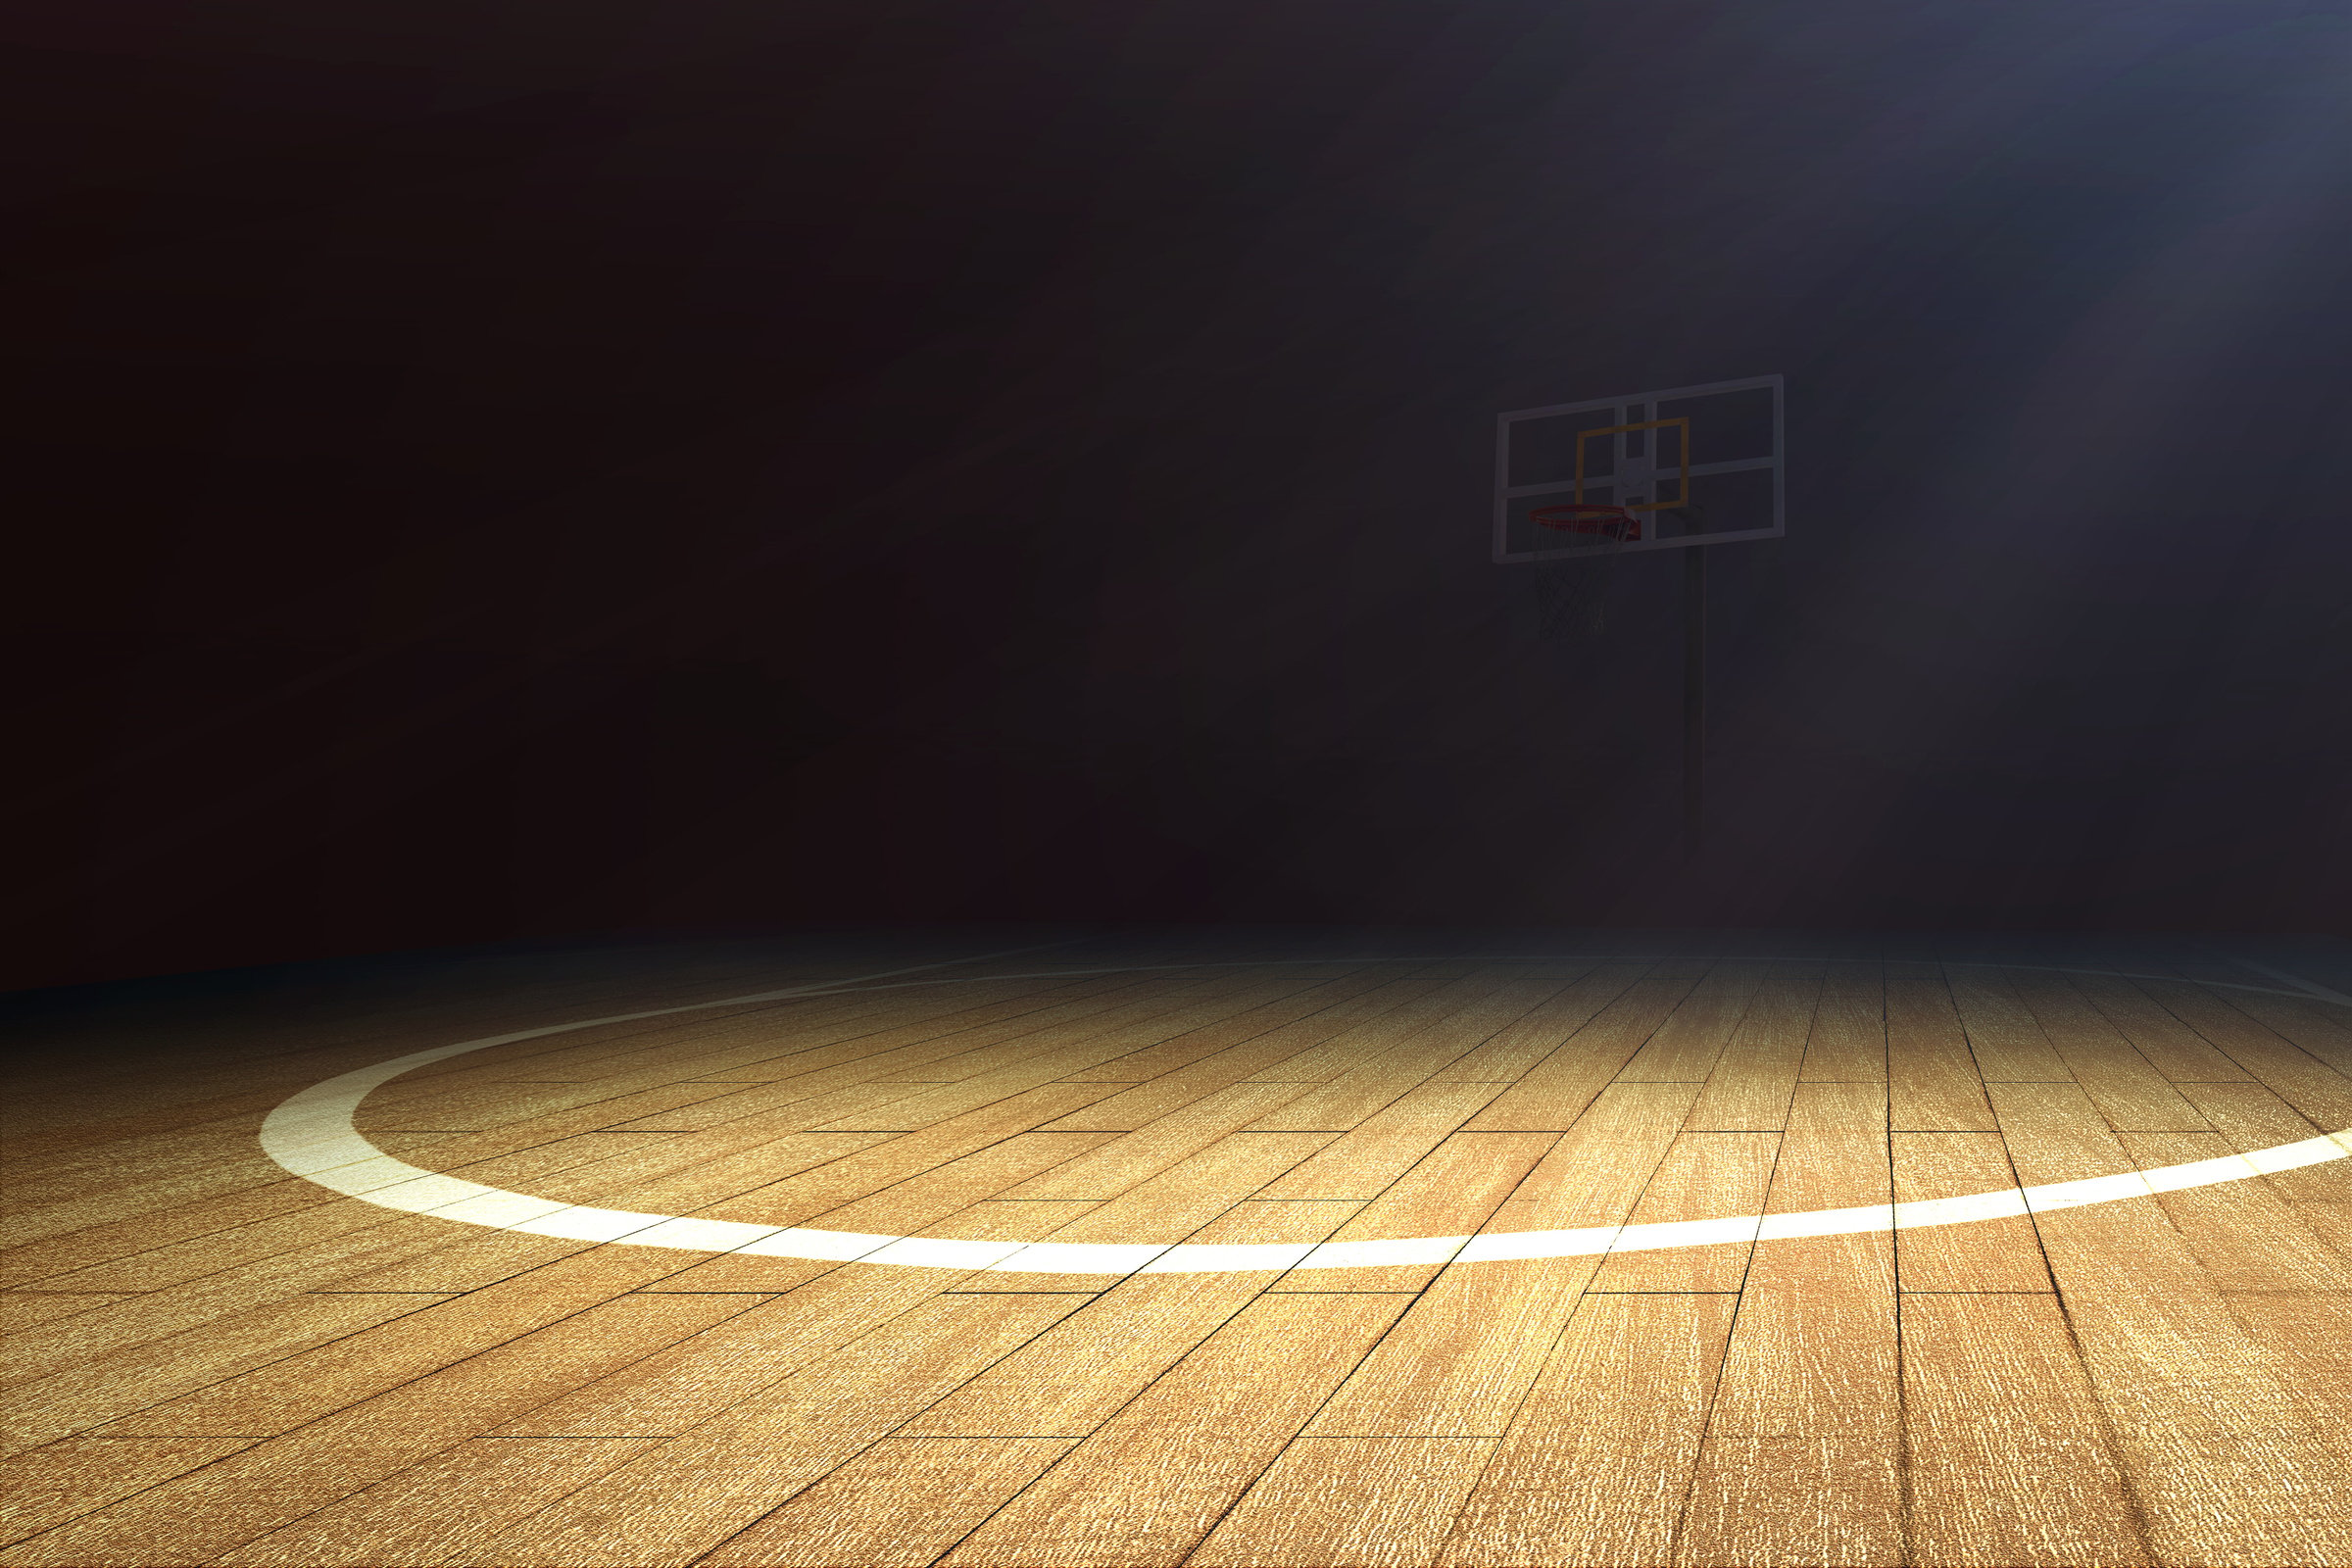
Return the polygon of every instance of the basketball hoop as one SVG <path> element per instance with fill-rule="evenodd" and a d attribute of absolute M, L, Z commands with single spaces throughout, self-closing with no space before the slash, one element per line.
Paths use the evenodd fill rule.
<path fill-rule="evenodd" d="M 1582 502 L 1555 505 L 1534 509 L 1528 514 L 1530 520 L 1547 529 L 1581 535 L 1595 535 L 1619 542 L 1638 541 L 1642 537 L 1641 519 L 1635 510 L 1625 506 Z"/>
<path fill-rule="evenodd" d="M 1611 567 L 1627 542 L 1642 539 L 1641 515 L 1628 506 L 1574 501 L 1533 509 L 1526 515 L 1542 528 L 1572 536 L 1580 547 L 1575 554 L 1556 559 L 1538 558 L 1534 571 L 1540 633 L 1547 639 L 1588 639 L 1600 635 Z"/>

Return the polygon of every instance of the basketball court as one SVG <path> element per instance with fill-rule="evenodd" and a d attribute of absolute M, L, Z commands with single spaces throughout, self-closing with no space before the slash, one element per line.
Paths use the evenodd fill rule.
<path fill-rule="evenodd" d="M 1384 938 L 1300 933 L 784 950 L 708 947 L 448 959 L 48 1017 L 48 1066 L 21 1097 L 8 1252 L 8 1565 L 384 1565 L 2295 1564 L 2352 1562 L 2352 1006 L 2308 953 L 2161 939 L 1824 939 L 1738 935 Z"/>

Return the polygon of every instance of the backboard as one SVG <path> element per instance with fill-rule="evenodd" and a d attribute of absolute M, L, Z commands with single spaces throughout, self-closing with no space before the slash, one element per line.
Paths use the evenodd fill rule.
<path fill-rule="evenodd" d="M 1498 416 L 1493 559 L 1499 564 L 1544 562 L 1784 536 L 1783 377 L 1770 375 L 1511 412 Z"/>

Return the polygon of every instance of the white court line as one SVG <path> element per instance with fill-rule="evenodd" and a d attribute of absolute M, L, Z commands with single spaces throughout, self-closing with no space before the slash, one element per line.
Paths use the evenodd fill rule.
<path fill-rule="evenodd" d="M 2287 983 L 2306 999 L 2313 998 L 2352 1007 L 2352 998 L 2298 975 L 2242 957 L 2235 957 L 2230 960 L 2242 967 Z"/>
<path fill-rule="evenodd" d="M 1115 1275 L 1308 1268 L 1347 1268 L 1584 1255 L 1941 1226 L 2126 1200 L 2233 1181 L 2352 1156 L 2352 1129 L 2244 1153 L 2135 1172 L 1936 1200 L 1788 1214 L 1736 1216 L 1690 1221 L 1309 1245 L 1119 1245 L 988 1242 L 813 1230 L 599 1208 L 500 1190 L 407 1164 L 371 1144 L 353 1124 L 367 1094 L 415 1068 L 466 1053 L 582 1029 L 719 1007 L 882 987 L 865 982 L 1008 956 L 994 954 L 872 975 L 512 1032 L 415 1053 L 323 1081 L 282 1102 L 267 1116 L 259 1138 L 266 1152 L 284 1169 L 323 1187 L 388 1208 L 490 1228 L 557 1238 L 690 1250 L 967 1270 Z M 1582 961 L 1589 956 L 1498 958 L 1454 955 L 1434 958 L 1309 958 L 1208 965 L 1145 965 L 1020 976 L 983 975 L 900 983 L 941 985 L 1189 967 L 1447 961 Z M 2206 981 L 2223 987 L 2315 1000 L 2309 993 Z"/>

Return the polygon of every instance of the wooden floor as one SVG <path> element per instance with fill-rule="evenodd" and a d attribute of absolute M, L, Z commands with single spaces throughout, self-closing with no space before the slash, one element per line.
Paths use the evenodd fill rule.
<path fill-rule="evenodd" d="M 1828 944 L 1747 938 L 1419 944 L 1307 938 L 1071 942 L 977 960 L 983 945 L 800 954 L 741 947 L 457 960 L 242 995 L 51 1008 L 18 1099 L 0 1320 L 11 1339 L 0 1565 L 526 1565 L 2352 1564 L 2352 1158 L 2133 1199 L 1952 1224 L 1571 1255 L 1117 1275 L 937 1268 L 566 1240 L 387 1208 L 288 1174 L 256 1142 L 270 1107 L 319 1081 L 432 1046 L 799 985 L 813 993 L 545 1034 L 436 1060 L 368 1095 L 359 1128 L 410 1164 L 563 1202 L 877 1237 L 1252 1246 L 1464 1236 L 1859 1208 L 2187 1164 L 2352 1128 L 2352 1012 L 2248 949 L 2146 942 Z"/>

